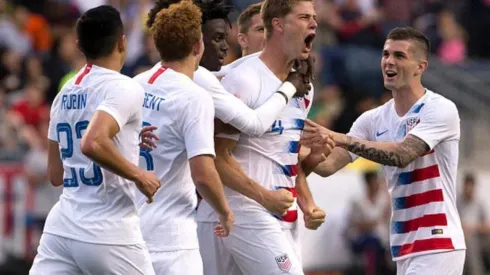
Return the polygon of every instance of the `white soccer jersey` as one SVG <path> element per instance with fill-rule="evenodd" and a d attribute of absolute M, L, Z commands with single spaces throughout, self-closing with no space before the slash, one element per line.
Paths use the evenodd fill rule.
<path fill-rule="evenodd" d="M 95 111 L 103 111 L 111 115 L 118 124 L 120 131 L 113 140 L 119 152 L 129 161 L 137 165 L 139 152 L 138 137 L 142 121 L 141 105 L 143 104 L 144 94 L 143 88 L 133 80 L 115 71 L 88 64 L 71 80 L 65 85 L 55 99 L 52 106 L 48 138 L 59 143 L 64 170 L 64 185 L 63 192 L 58 203 L 52 209 L 47 218 L 44 232 L 85 242 L 104 244 L 136 244 L 143 243 L 135 201 L 136 187 L 134 183 L 98 166 L 80 152 L 80 143 L 83 135 Z"/>
<path fill-rule="evenodd" d="M 156 148 L 150 152 L 146 151 L 141 151 L 140 167 L 149 170 L 154 170 L 157 176 L 161 179 L 162 185 L 155 195 L 153 204 L 147 204 L 144 195 L 138 202 L 143 236 L 150 251 L 169 251 L 198 248 L 197 231 L 197 224 L 195 218 L 195 209 L 197 205 L 197 198 L 195 186 L 192 179 L 188 160 L 198 155 L 215 155 L 214 146 L 214 108 L 213 101 L 209 93 L 197 85 L 187 76 L 157 64 L 152 69 L 134 77 L 145 89 L 145 100 L 143 104 L 143 110 L 144 124 L 157 126 L 156 134 L 160 137 Z"/>
<path fill-rule="evenodd" d="M 459 151 L 460 127 L 460 121 L 457 108 L 454 103 L 440 95 L 427 90 L 425 94 L 403 117 L 399 117 L 395 110 L 393 100 L 360 116 L 351 128 L 349 135 L 366 140 L 385 142 L 400 142 L 409 134 L 419 137 L 429 145 L 430 151 L 404 168 L 400 168 L 388 166 L 383 167 L 388 183 L 392 201 L 391 233 L 390 238 L 392 256 L 395 261 L 414 256 L 444 251 L 465 249 L 465 242 L 459 215 L 456 206 L 456 177 Z M 358 157 L 352 154 L 353 159 Z"/>
<path fill-rule="evenodd" d="M 215 107 L 215 116 L 225 123 L 230 124 L 241 132 L 250 135 L 259 136 L 266 132 L 267 130 L 285 106 L 285 101 L 282 95 L 271 93 L 261 105 L 255 105 L 252 109 L 235 96 L 225 89 L 215 75 L 211 72 L 203 67 L 199 67 L 194 76 L 194 82 L 204 89 L 209 92 L 213 99 Z M 257 58 L 258 54 L 254 54 L 235 61 L 236 64 L 240 64 L 251 58 Z"/>
<path fill-rule="evenodd" d="M 235 158 L 248 176 L 269 190 L 275 190 L 279 188 L 287 188 L 296 196 L 295 185 L 297 170 L 300 134 L 304 126 L 304 121 L 311 106 L 309 98 L 313 98 L 313 90 L 306 98 L 293 98 L 280 114 L 277 119 L 262 137 L 256 137 L 241 135 L 233 154 Z M 236 95 L 251 108 L 256 108 L 265 102 L 279 87 L 282 83 L 258 57 L 253 57 L 236 68 L 222 80 L 223 85 L 227 90 Z M 247 227 L 263 227 L 277 222 L 275 217 L 259 204 L 237 192 L 225 187 L 225 192 L 231 206 L 237 217 L 235 224 Z M 198 210 L 198 220 L 204 222 L 215 221 L 216 217 L 208 204 L 203 201 Z M 295 225 L 297 218 L 297 207 L 295 203 L 287 215 L 281 218 L 284 222 L 282 226 L 289 227 Z"/>

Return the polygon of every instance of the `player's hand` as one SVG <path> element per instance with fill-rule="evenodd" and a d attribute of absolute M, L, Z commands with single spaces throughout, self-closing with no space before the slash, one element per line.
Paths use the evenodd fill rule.
<path fill-rule="evenodd" d="M 218 134 L 230 134 L 228 135 L 238 134 L 241 132 L 229 124 L 226 124 L 220 120 L 219 119 L 215 119 L 214 122 L 214 131 L 215 135 Z"/>
<path fill-rule="evenodd" d="M 157 147 L 155 142 L 159 140 L 159 136 L 152 132 L 158 128 L 155 126 L 146 126 L 141 129 L 140 134 L 140 143 L 139 145 L 140 149 L 151 151 L 153 149 Z"/>
<path fill-rule="evenodd" d="M 322 225 L 325 221 L 326 213 L 320 208 L 316 206 L 314 206 L 309 208 L 304 211 L 303 210 L 303 215 L 306 229 L 315 230 Z"/>
<path fill-rule="evenodd" d="M 330 154 L 335 146 L 342 146 L 347 144 L 345 135 L 337 133 L 326 128 L 308 119 L 307 119 L 304 126 L 303 133 L 300 140 L 300 144 L 313 150 L 319 151 L 324 154 L 326 153 Z"/>
<path fill-rule="evenodd" d="M 135 183 L 139 190 L 148 198 L 147 202 L 152 204 L 153 200 L 154 195 L 160 187 L 161 184 L 159 178 L 153 173 L 154 172 L 141 170 L 141 173 L 139 174 Z"/>
<path fill-rule="evenodd" d="M 219 224 L 215 227 L 214 232 L 215 236 L 220 237 L 227 237 L 229 234 L 231 230 L 232 226 L 234 222 L 234 214 L 231 210 L 227 215 L 219 215 Z"/>
<path fill-rule="evenodd" d="M 311 81 L 311 75 L 313 71 L 312 66 L 310 66 L 312 61 L 309 59 L 301 60 L 303 61 L 297 60 L 295 61 L 294 66 L 295 71 L 290 73 L 286 80 L 292 83 L 296 88 L 296 92 L 295 97 L 303 97 L 308 94 L 311 89 L 310 79 Z"/>
<path fill-rule="evenodd" d="M 294 202 L 294 198 L 291 192 L 282 188 L 278 190 L 270 191 L 264 196 L 264 200 L 261 203 L 268 211 L 278 216 L 283 216 L 287 214 L 288 209 L 292 206 Z"/>

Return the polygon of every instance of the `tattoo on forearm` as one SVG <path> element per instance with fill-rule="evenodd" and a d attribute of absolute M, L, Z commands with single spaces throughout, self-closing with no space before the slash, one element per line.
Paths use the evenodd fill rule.
<path fill-rule="evenodd" d="M 367 146 L 367 145 L 361 142 L 348 142 L 347 149 L 353 153 L 365 158 L 379 163 L 384 165 L 391 166 L 404 167 L 414 161 L 416 158 L 429 151 L 429 146 L 421 139 L 412 135 L 408 135 L 403 142 L 392 151 L 388 150 L 382 150 Z"/>

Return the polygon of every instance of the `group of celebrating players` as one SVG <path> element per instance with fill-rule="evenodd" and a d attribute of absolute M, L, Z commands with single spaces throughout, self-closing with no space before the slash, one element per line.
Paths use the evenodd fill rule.
<path fill-rule="evenodd" d="M 421 77 L 428 65 L 429 42 L 423 34 L 412 28 L 396 28 L 388 35 L 383 51 L 381 62 L 385 87 L 393 92 L 393 100 L 360 116 L 347 135 L 331 131 L 307 119 L 313 98 L 311 50 L 317 27 L 315 10 L 311 0 L 265 0 L 246 9 L 238 19 L 238 38 L 243 57 L 225 67 L 230 7 L 218 0 L 157 0 L 150 12 L 147 24 L 161 59 L 154 67 L 132 78 L 119 74 L 125 59 L 127 45 L 119 12 L 111 6 L 100 6 L 87 11 L 76 21 L 77 45 L 86 58 L 86 64 L 73 79 L 67 82 L 53 102 L 50 115 L 48 169 L 51 184 L 64 187 L 59 201 L 50 211 L 30 274 L 101 274 L 216 275 L 303 274 L 298 229 L 298 208 L 302 211 L 306 228 L 316 230 L 325 220 L 325 212 L 316 205 L 307 183 L 307 177 L 312 171 L 325 177 L 333 174 L 360 156 L 383 164 L 392 199 L 391 250 L 399 274 L 462 274 L 465 252 L 464 236 L 455 202 L 456 176 L 460 132 L 458 110 L 451 101 L 423 87 Z"/>

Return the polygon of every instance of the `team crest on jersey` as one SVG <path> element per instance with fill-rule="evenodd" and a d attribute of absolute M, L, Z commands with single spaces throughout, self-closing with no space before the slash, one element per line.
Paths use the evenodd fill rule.
<path fill-rule="evenodd" d="M 282 254 L 282 255 L 275 257 L 276 263 L 277 263 L 280 270 L 285 271 L 289 271 L 292 266 L 292 264 L 287 254 Z"/>
<path fill-rule="evenodd" d="M 408 134 L 420 121 L 419 117 L 413 117 L 408 119 L 407 118 L 406 125 L 406 134 Z"/>

